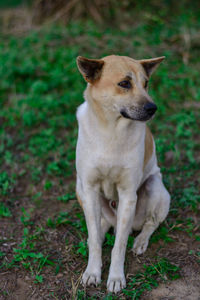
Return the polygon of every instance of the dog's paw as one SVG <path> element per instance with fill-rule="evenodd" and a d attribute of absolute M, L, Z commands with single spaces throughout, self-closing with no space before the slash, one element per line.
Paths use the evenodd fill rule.
<path fill-rule="evenodd" d="M 143 237 L 139 235 L 138 238 L 137 236 L 134 242 L 133 249 L 132 247 L 133 252 L 137 255 L 139 255 L 143 254 L 146 250 L 148 246 L 148 243 L 149 241 Z"/>
<path fill-rule="evenodd" d="M 96 272 L 91 272 L 87 271 L 87 268 L 86 270 L 83 274 L 81 283 L 85 286 L 87 285 L 88 286 L 92 285 L 97 286 L 101 281 L 101 274 Z"/>
<path fill-rule="evenodd" d="M 120 275 L 122 276 L 114 276 L 116 277 L 109 276 L 107 283 L 107 288 L 108 292 L 115 293 L 115 294 L 119 292 L 122 289 L 126 287 L 126 281 L 124 275 Z"/>

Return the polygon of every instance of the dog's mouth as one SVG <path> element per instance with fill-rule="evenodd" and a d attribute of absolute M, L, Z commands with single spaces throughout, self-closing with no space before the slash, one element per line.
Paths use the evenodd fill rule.
<path fill-rule="evenodd" d="M 153 103 L 149 102 L 142 107 L 141 108 L 137 107 L 133 107 L 127 108 L 125 107 L 120 110 L 120 114 L 125 118 L 133 120 L 142 121 L 147 121 L 153 118 L 157 109 L 157 106 Z"/>

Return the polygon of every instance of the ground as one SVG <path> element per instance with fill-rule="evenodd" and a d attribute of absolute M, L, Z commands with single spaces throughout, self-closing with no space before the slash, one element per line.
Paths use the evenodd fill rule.
<path fill-rule="evenodd" d="M 132 22 L 115 24 L 115 28 L 105 25 L 97 25 L 92 21 L 73 22 L 65 26 L 50 25 L 28 31 L 20 35 L 1 33 L 0 58 L 0 99 L 1 103 L 0 118 L 0 227 L 0 299 L 124 299 L 184 299 L 198 300 L 200 293 L 200 251 L 199 247 L 200 235 L 199 229 L 200 187 L 200 151 L 199 116 L 200 104 L 199 47 L 200 19 L 197 11 L 180 10 L 178 17 L 165 11 L 160 14 L 148 9 L 141 15 L 136 11 Z M 92 287 L 85 289 L 79 283 L 87 262 L 87 231 L 82 211 L 75 197 L 75 148 L 77 135 L 76 110 L 83 100 L 82 93 L 86 85 L 77 69 L 75 60 L 78 55 L 95 58 L 115 53 L 139 59 L 165 55 L 166 59 L 152 77 L 149 84 L 150 94 L 159 108 L 155 117 L 149 124 L 155 138 L 159 162 L 165 183 L 172 197 L 170 212 L 166 220 L 153 235 L 146 253 L 137 257 L 130 251 L 136 233 L 131 234 L 128 245 L 125 266 L 128 287 L 116 296 L 106 294 L 106 282 L 114 238 L 112 230 L 107 234 L 103 249 L 103 271 L 102 284 L 96 288 Z"/>

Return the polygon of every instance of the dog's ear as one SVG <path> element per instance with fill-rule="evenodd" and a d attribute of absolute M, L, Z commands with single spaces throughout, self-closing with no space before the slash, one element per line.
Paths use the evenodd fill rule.
<path fill-rule="evenodd" d="M 165 58 L 164 56 L 161 57 L 149 59 L 146 59 L 140 60 L 140 62 L 144 69 L 148 77 L 150 77 L 150 76 L 153 72 L 158 66 Z"/>
<path fill-rule="evenodd" d="M 80 72 L 83 76 L 86 81 L 90 83 L 94 83 L 96 80 L 100 78 L 102 70 L 104 63 L 104 61 L 100 59 L 88 59 L 84 57 L 80 56 L 78 56 L 77 59 L 77 65 Z"/>

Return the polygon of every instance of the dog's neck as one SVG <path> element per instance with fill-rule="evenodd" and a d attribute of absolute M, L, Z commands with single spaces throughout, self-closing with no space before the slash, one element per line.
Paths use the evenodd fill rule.
<path fill-rule="evenodd" d="M 130 137 L 130 132 L 135 135 L 136 131 L 138 134 L 138 129 L 143 130 L 145 130 L 146 125 L 145 122 L 140 122 L 125 118 L 119 114 L 117 116 L 116 112 L 103 107 L 98 105 L 95 100 L 96 99 L 92 99 L 86 89 L 84 93 L 84 97 L 87 103 L 87 108 L 89 120 L 93 125 L 93 127 L 95 123 L 97 125 L 95 127 L 99 129 L 108 135 L 110 134 L 108 133 L 119 135 L 117 134 L 122 133 L 126 135 L 126 132 Z"/>

